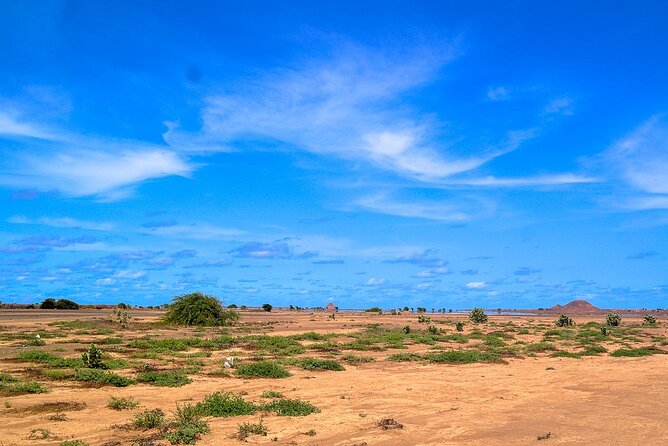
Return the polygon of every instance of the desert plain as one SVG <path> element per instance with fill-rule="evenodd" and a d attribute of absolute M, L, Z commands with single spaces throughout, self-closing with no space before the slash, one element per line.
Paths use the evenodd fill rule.
<path fill-rule="evenodd" d="M 241 319 L 234 326 L 217 328 L 176 328 L 159 324 L 161 311 L 135 310 L 126 329 L 108 318 L 112 310 L 1 310 L 0 315 L 0 445 L 169 445 L 163 427 L 143 428 L 134 421 L 142 412 L 160 409 L 168 421 L 178 406 L 203 404 L 207 396 L 218 393 L 234 403 L 215 416 L 203 415 L 210 428 L 195 440 L 198 445 L 256 444 L 373 446 L 390 445 L 590 445 L 595 444 L 668 445 L 668 334 L 665 316 L 653 324 L 644 324 L 642 315 L 623 318 L 622 324 L 602 332 L 605 314 L 573 316 L 576 326 L 556 327 L 556 315 L 490 316 L 486 323 L 472 324 L 466 315 L 436 314 L 416 314 L 338 313 L 291 311 L 240 311 Z M 93 344 L 101 349 L 106 370 L 87 374 L 80 357 Z M 270 363 L 290 375 L 282 378 L 254 377 L 243 368 L 256 363 Z M 281 399 L 311 409 L 293 416 L 271 405 Z M 241 435 L 243 423 L 263 426 L 263 433 Z M 239 402 L 248 402 L 246 415 L 235 414 Z M 126 407 L 113 407 L 112 400 L 131 402 Z M 223 367 L 227 357 L 234 357 L 233 367 Z M 464 322 L 463 331 L 456 330 L 456 322 Z"/>

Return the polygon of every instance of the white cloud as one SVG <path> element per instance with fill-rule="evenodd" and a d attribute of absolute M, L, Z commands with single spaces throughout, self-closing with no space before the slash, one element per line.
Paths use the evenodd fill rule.
<path fill-rule="evenodd" d="M 569 116 L 573 114 L 573 99 L 566 97 L 561 97 L 563 98 L 558 98 L 551 101 L 543 108 L 543 113 L 547 115 L 554 114 L 558 114 L 562 115 Z"/>
<path fill-rule="evenodd" d="M 369 278 L 365 284 L 365 285 L 370 286 L 379 286 L 384 284 L 385 283 L 385 279 L 383 278 Z"/>
<path fill-rule="evenodd" d="M 510 95 L 510 91 L 508 88 L 501 86 L 495 87 L 490 87 L 487 92 L 487 96 L 489 100 L 494 101 L 504 101 L 509 99 Z"/>
<path fill-rule="evenodd" d="M 401 201 L 382 193 L 361 198 L 355 201 L 354 205 L 369 211 L 398 216 L 412 218 L 420 218 L 448 222 L 461 222 L 469 220 L 475 215 L 479 215 L 487 212 L 494 207 L 494 205 L 481 199 L 461 200 L 456 204 L 451 203 L 444 201 L 421 201 L 409 200 Z"/>
<path fill-rule="evenodd" d="M 43 131 L 39 126 L 26 121 L 20 121 L 10 118 L 8 114 L 0 110 L 0 133 L 16 141 L 11 150 L 1 154 L 0 168 L 6 173 L 0 174 L 0 185 L 16 188 L 29 188 L 44 191 L 57 190 L 67 196 L 95 196 L 107 200 L 124 198 L 131 194 L 136 185 L 146 180 L 174 175 L 187 176 L 195 167 L 180 155 L 167 147 L 131 140 L 117 140 L 103 137 L 83 136 L 57 130 Z M 38 141 L 32 140 L 28 144 L 23 138 L 42 138 Z"/>
<path fill-rule="evenodd" d="M 183 225 L 176 225 L 160 227 L 151 230 L 150 234 L 164 237 L 200 240 L 215 240 L 224 238 L 238 237 L 246 233 L 238 229 L 223 227 L 207 223 L 199 223 L 201 224 Z"/>
<path fill-rule="evenodd" d="M 33 219 L 23 216 L 12 216 L 5 221 L 15 224 L 27 224 L 42 225 L 60 228 L 76 228 L 103 231 L 112 231 L 115 227 L 114 223 L 103 222 L 96 222 L 84 221 L 68 217 L 41 217 Z"/>
<path fill-rule="evenodd" d="M 501 178 L 493 176 L 465 179 L 455 179 L 444 182 L 444 184 L 495 187 L 517 187 L 540 186 L 548 186 L 574 184 L 591 183 L 600 181 L 597 177 L 587 176 L 566 173 L 568 174 L 541 175 L 528 177 L 512 178 Z"/>
<path fill-rule="evenodd" d="M 98 279 L 94 282 L 98 285 L 103 285 L 107 286 L 110 285 L 114 285 L 116 282 L 116 280 L 112 278 L 104 278 L 102 279 Z"/>
<path fill-rule="evenodd" d="M 123 279 L 136 279 L 144 277 L 148 274 L 147 273 L 143 271 L 132 271 L 122 270 L 114 274 L 115 279 L 116 278 Z"/>
<path fill-rule="evenodd" d="M 487 286 L 487 283 L 483 281 L 479 282 L 470 282 L 466 284 L 466 287 L 470 289 L 479 289 L 483 288 Z"/>

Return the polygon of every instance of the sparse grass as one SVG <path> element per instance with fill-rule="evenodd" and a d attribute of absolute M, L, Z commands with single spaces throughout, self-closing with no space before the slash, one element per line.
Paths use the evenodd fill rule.
<path fill-rule="evenodd" d="M 157 408 L 150 410 L 145 410 L 134 415 L 131 424 L 134 427 L 138 429 L 147 430 L 157 428 L 163 426 L 165 422 L 165 414 L 161 409 Z"/>
<path fill-rule="evenodd" d="M 286 378 L 292 375 L 291 373 L 281 365 L 274 361 L 260 361 L 260 362 L 241 364 L 236 371 L 237 376 L 248 378 Z"/>
<path fill-rule="evenodd" d="M 330 360 L 315 358 L 305 358 L 297 360 L 297 365 L 303 369 L 312 371 L 321 370 L 340 371 L 344 371 L 345 369 L 340 363 L 334 360 Z"/>
<path fill-rule="evenodd" d="M 552 351 L 556 351 L 557 347 L 553 344 L 548 342 L 542 342 L 530 343 L 525 346 L 526 351 L 534 353 L 539 352 Z"/>
<path fill-rule="evenodd" d="M 68 440 L 63 442 L 62 442 L 58 445 L 61 446 L 88 446 L 90 445 L 86 442 L 82 440 Z"/>
<path fill-rule="evenodd" d="M 110 385 L 118 387 L 124 387 L 133 383 L 133 380 L 129 378 L 121 376 L 112 372 L 105 371 L 98 369 L 78 369 L 73 378 L 78 381 L 98 383 L 104 385 Z"/>
<path fill-rule="evenodd" d="M 52 435 L 51 431 L 47 429 L 41 428 L 35 428 L 33 429 L 32 429 L 28 437 L 29 440 L 33 440 L 46 439 L 51 437 Z"/>
<path fill-rule="evenodd" d="M 279 399 L 265 405 L 261 406 L 261 410 L 273 412 L 278 416 L 306 416 L 315 413 L 319 413 L 320 409 L 309 403 L 301 400 Z"/>
<path fill-rule="evenodd" d="M 663 351 L 655 347 L 640 347 L 642 348 L 626 349 L 620 349 L 615 351 L 610 354 L 610 356 L 617 357 L 639 357 L 648 356 L 660 353 L 663 353 Z"/>
<path fill-rule="evenodd" d="M 281 392 L 268 390 L 270 391 L 264 391 L 261 396 L 263 398 L 284 398 L 284 396 Z"/>
<path fill-rule="evenodd" d="M 53 380 L 64 380 L 73 378 L 75 374 L 75 370 L 61 369 L 44 369 L 39 373 L 46 378 Z"/>
<path fill-rule="evenodd" d="M 118 411 L 122 410 L 133 409 L 139 406 L 139 402 L 135 400 L 135 399 L 131 397 L 127 398 L 115 397 L 112 396 L 108 402 L 107 407 Z"/>
<path fill-rule="evenodd" d="M 199 403 L 195 406 L 197 411 L 202 415 L 216 417 L 227 417 L 253 414 L 257 411 L 257 407 L 253 403 L 245 401 L 242 396 L 229 392 L 216 392 L 205 397 L 203 401 Z"/>
<path fill-rule="evenodd" d="M 373 362 L 375 361 L 375 358 L 367 356 L 356 355 L 352 354 L 347 354 L 340 358 L 346 362 L 352 364 L 358 365 L 359 364 Z"/>
<path fill-rule="evenodd" d="M 268 432 L 267 428 L 263 424 L 261 419 L 258 423 L 250 423 L 246 422 L 238 426 L 237 438 L 242 441 L 252 435 L 266 436 Z"/>
<path fill-rule="evenodd" d="M 294 339 L 286 337 L 265 335 L 255 335 L 253 336 L 247 336 L 241 339 L 240 341 L 245 344 L 248 348 L 261 351 L 266 354 L 271 354 L 277 356 L 291 356 L 303 353 L 305 349 L 301 344 Z"/>
<path fill-rule="evenodd" d="M 27 350 L 22 352 L 18 355 L 17 359 L 21 361 L 41 363 L 53 368 L 72 368 L 83 367 L 83 361 L 79 358 L 64 358 L 54 354 L 37 350 Z"/>
<path fill-rule="evenodd" d="M 192 382 L 192 380 L 187 376 L 183 370 L 175 369 L 176 370 L 157 371 L 153 371 L 142 373 L 137 377 L 137 382 L 148 383 L 154 386 L 165 387 L 180 387 Z"/>
<path fill-rule="evenodd" d="M 46 393 L 49 391 L 47 387 L 40 383 L 32 381 L 23 381 L 7 373 L 0 373 L 0 390 L 12 394 L 35 394 Z"/>
<path fill-rule="evenodd" d="M 332 338 L 338 336 L 334 333 L 321 334 L 312 331 L 303 333 L 289 336 L 290 339 L 298 340 L 322 341 L 326 341 Z"/>
<path fill-rule="evenodd" d="M 410 353 L 399 353 L 393 354 L 387 357 L 385 361 L 398 362 L 410 362 L 419 361 L 423 358 L 419 354 L 415 353 Z"/>
<path fill-rule="evenodd" d="M 500 358 L 498 354 L 491 352 L 487 352 L 476 350 L 451 350 L 449 351 L 428 353 L 424 355 L 425 359 L 430 362 L 461 363 L 459 364 L 482 362 L 494 362 L 499 360 Z"/>

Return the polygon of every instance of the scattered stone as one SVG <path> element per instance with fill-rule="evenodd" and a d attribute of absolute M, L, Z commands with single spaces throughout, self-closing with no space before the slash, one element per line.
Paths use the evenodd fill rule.
<path fill-rule="evenodd" d="M 403 424 L 397 422 L 397 421 L 392 418 L 384 418 L 377 423 L 377 426 L 384 430 L 395 429 L 403 429 Z"/>

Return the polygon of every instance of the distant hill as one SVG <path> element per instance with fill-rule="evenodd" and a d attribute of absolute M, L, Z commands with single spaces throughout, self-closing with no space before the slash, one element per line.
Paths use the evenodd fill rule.
<path fill-rule="evenodd" d="M 590 303 L 584 300 L 575 300 L 570 302 L 563 306 L 558 304 L 550 308 L 551 311 L 556 311 L 574 313 L 585 313 L 596 312 L 601 310 Z"/>

